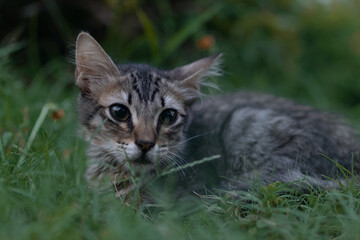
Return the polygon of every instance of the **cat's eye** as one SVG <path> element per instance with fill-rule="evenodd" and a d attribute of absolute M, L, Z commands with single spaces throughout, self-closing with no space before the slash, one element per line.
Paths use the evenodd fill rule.
<path fill-rule="evenodd" d="M 177 117 L 177 111 L 173 109 L 166 109 L 160 114 L 159 119 L 159 120 L 161 124 L 170 125 L 174 123 L 176 121 Z"/>
<path fill-rule="evenodd" d="M 119 104 L 113 104 L 115 105 L 111 105 L 109 109 L 110 111 L 111 116 L 117 121 L 124 121 L 128 120 L 130 116 L 130 112 L 128 108 L 126 106 Z"/>

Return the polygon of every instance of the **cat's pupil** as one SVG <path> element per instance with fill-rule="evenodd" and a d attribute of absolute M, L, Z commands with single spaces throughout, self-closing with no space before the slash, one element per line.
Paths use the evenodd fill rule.
<path fill-rule="evenodd" d="M 125 121 L 129 118 L 130 114 L 130 113 L 129 109 L 125 106 L 120 104 L 115 104 L 111 106 L 110 107 L 110 113 L 113 118 L 117 121 Z"/>
<path fill-rule="evenodd" d="M 173 124 L 176 121 L 177 117 L 177 111 L 173 109 L 165 109 L 160 115 L 159 120 L 162 124 L 169 125 Z"/>

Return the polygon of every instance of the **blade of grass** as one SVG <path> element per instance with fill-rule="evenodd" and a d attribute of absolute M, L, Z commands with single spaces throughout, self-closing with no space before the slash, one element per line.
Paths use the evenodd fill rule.
<path fill-rule="evenodd" d="M 220 158 L 220 155 L 216 155 L 206 158 L 204 158 L 200 160 L 189 163 L 178 167 L 172 168 L 167 171 L 162 172 L 159 177 L 161 177 L 178 171 L 181 170 L 198 165 L 206 162 L 214 160 Z"/>
<path fill-rule="evenodd" d="M 320 155 L 324 157 L 334 163 L 336 166 L 341 172 L 346 179 L 348 179 L 347 174 L 350 175 L 352 175 L 352 173 L 347 169 L 343 166 L 334 160 L 330 158 L 324 154 L 319 153 L 321 154 Z"/>
<path fill-rule="evenodd" d="M 99 125 L 91 136 L 90 135 L 89 143 L 93 140 L 98 133 L 107 121 L 108 119 L 109 118 L 105 118 L 102 122 L 101 125 Z"/>
<path fill-rule="evenodd" d="M 145 35 L 149 44 L 152 56 L 155 58 L 159 53 L 159 46 L 158 37 L 151 21 L 144 11 L 140 8 L 136 8 L 136 13 L 143 28 L 145 33 Z"/>
<path fill-rule="evenodd" d="M 11 44 L 4 46 L 6 47 L 1 47 L 0 50 L 0 59 L 1 59 L 9 55 L 14 52 L 15 52 L 19 50 L 25 46 L 25 42 L 21 41 L 22 42 L 18 42 Z"/>
<path fill-rule="evenodd" d="M 57 28 L 61 34 L 61 36 L 66 42 L 68 39 L 72 39 L 73 35 L 70 27 L 61 11 L 61 9 L 58 5 L 57 1 L 51 0 L 45 0 L 41 1 L 43 2 L 46 8 L 46 9 L 49 13 Z"/>
<path fill-rule="evenodd" d="M 196 33 L 203 24 L 209 20 L 223 8 L 223 3 L 217 3 L 206 11 L 205 11 L 201 14 L 193 19 L 179 31 L 172 37 L 170 39 L 165 45 L 164 47 L 163 60 L 165 59 L 177 49 L 178 49 L 181 44 L 182 44 L 195 33 Z"/>
<path fill-rule="evenodd" d="M 34 198 L 34 196 L 27 191 L 16 188 L 10 187 L 8 187 L 8 191 L 9 190 L 22 196 L 22 199 L 24 199 L 24 197 L 28 198 L 33 200 Z"/>
<path fill-rule="evenodd" d="M 53 103 L 46 103 L 43 107 L 37 120 L 36 121 L 34 126 L 32 130 L 25 146 L 25 150 L 22 155 L 17 165 L 18 167 L 21 166 L 24 160 L 26 155 L 26 150 L 27 152 L 30 148 L 40 128 L 43 123 L 48 112 L 52 110 L 56 110 L 57 109 L 57 105 Z"/>
<path fill-rule="evenodd" d="M 0 160 L 5 162 L 4 146 L 3 142 L 2 137 L 0 137 L 0 155 L 1 159 Z"/>

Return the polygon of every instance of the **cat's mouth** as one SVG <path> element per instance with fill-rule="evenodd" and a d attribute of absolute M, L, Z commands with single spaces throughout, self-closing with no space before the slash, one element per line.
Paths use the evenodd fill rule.
<path fill-rule="evenodd" d="M 135 159 L 134 162 L 136 164 L 141 165 L 145 165 L 152 164 L 152 163 L 148 156 L 145 156 L 147 155 L 143 153 L 142 155 L 141 153 L 141 156 Z"/>

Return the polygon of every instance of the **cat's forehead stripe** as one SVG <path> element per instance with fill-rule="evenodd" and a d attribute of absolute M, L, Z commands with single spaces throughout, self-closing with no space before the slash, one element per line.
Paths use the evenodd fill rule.
<path fill-rule="evenodd" d="M 132 88 L 137 94 L 140 100 L 141 102 L 143 98 L 139 88 L 138 85 L 137 75 L 133 74 L 135 73 L 133 71 L 130 75 L 130 76 L 132 80 Z"/>
<path fill-rule="evenodd" d="M 155 73 L 150 71 L 144 70 L 140 71 L 136 70 L 134 70 L 130 73 L 130 77 L 132 81 L 132 89 L 137 93 L 138 97 L 141 102 L 149 102 L 147 101 L 153 102 L 155 99 L 155 97 L 159 91 L 160 87 L 161 78 Z"/>
<path fill-rule="evenodd" d="M 151 102 L 153 102 L 157 93 L 159 92 L 159 88 L 155 88 L 151 95 Z"/>

